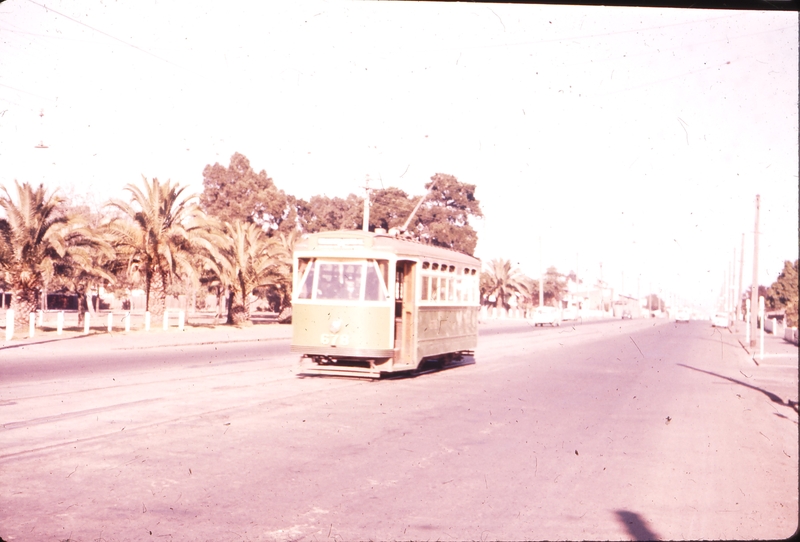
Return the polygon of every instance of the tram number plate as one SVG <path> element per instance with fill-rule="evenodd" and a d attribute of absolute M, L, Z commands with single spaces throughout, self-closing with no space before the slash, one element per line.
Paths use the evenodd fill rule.
<path fill-rule="evenodd" d="M 323 333 L 320 337 L 321 343 L 325 345 L 331 345 L 333 346 L 340 345 L 344 346 L 349 344 L 349 335 L 345 334 L 340 335 L 338 334 L 331 334 Z"/>

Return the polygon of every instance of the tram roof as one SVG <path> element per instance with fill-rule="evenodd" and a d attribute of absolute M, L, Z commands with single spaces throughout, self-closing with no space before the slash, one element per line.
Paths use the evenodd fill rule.
<path fill-rule="evenodd" d="M 400 238 L 384 233 L 365 232 L 361 230 L 339 230 L 312 234 L 298 242 L 295 248 L 295 252 L 310 255 L 317 251 L 321 252 L 354 253 L 364 251 L 377 251 L 390 253 L 402 256 L 426 259 L 442 259 L 480 267 L 480 260 L 472 256 L 450 249 L 428 245 L 413 240 Z"/>

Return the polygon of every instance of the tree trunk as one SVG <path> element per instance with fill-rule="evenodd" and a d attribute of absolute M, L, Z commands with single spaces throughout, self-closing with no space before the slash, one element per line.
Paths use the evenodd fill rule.
<path fill-rule="evenodd" d="M 227 325 L 243 326 L 250 323 L 249 317 L 245 306 L 240 295 L 232 291 L 229 293 L 228 306 L 228 314 Z"/>
<path fill-rule="evenodd" d="M 147 297 L 147 307 L 153 318 L 162 317 L 166 309 L 166 281 L 164 276 L 160 269 L 156 268 L 152 274 L 150 286 Z"/>
<path fill-rule="evenodd" d="M 47 311 L 48 309 L 47 301 L 48 293 L 47 283 L 45 282 L 42 287 L 40 303 L 40 307 L 42 311 Z"/>
<path fill-rule="evenodd" d="M 86 312 L 88 311 L 89 304 L 87 301 L 87 295 L 86 291 L 82 292 L 76 289 L 77 298 L 78 304 L 78 325 L 79 327 L 83 325 Z"/>
<path fill-rule="evenodd" d="M 95 309 L 93 304 L 92 295 L 92 285 L 89 285 L 85 293 L 85 297 L 87 309 L 89 313 L 93 316 L 95 315 Z"/>
<path fill-rule="evenodd" d="M 28 289 L 15 290 L 12 296 L 10 309 L 14 310 L 15 320 L 14 330 L 26 328 L 29 324 L 29 314 L 36 311 L 37 307 L 37 294 L 36 290 Z"/>

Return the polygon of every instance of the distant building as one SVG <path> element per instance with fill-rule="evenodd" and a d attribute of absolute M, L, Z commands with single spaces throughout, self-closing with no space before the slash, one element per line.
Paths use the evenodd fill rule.
<path fill-rule="evenodd" d="M 612 311 L 612 303 L 614 295 L 613 289 L 609 287 L 604 283 L 598 281 L 595 286 L 590 286 L 586 283 L 580 283 L 570 280 L 567 282 L 567 292 L 562 299 L 562 308 L 575 308 L 579 310 L 601 311 L 608 312 Z"/>
<path fill-rule="evenodd" d="M 628 311 L 634 319 L 642 316 L 641 305 L 639 299 L 632 297 L 623 295 L 619 295 L 613 306 L 613 313 L 614 317 L 621 317 L 624 311 Z"/>

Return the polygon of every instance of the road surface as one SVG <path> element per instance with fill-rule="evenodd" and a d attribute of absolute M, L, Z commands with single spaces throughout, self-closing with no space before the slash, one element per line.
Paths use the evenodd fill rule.
<path fill-rule="evenodd" d="M 798 515 L 797 357 L 770 368 L 755 365 L 730 332 L 712 329 L 707 322 L 678 323 L 643 319 L 541 328 L 512 322 L 483 325 L 476 356 L 460 367 L 414 377 L 366 381 L 326 377 L 297 378 L 297 356 L 288 353 L 288 340 L 138 348 L 135 341 L 123 349 L 92 348 L 91 340 L 66 346 L 48 343 L 0 352 L 0 536 L 4 540 L 114 541 L 133 540 L 319 540 L 764 539 L 788 537 L 796 531 Z"/>

